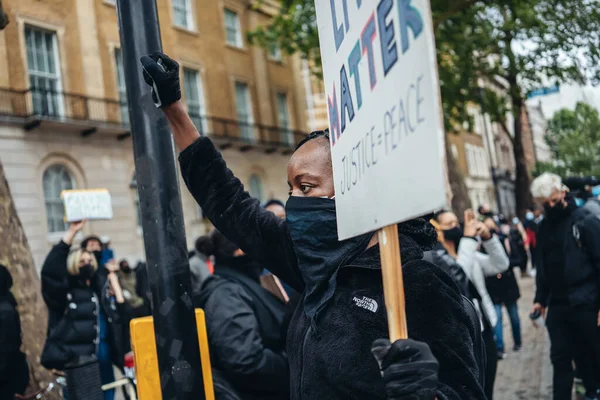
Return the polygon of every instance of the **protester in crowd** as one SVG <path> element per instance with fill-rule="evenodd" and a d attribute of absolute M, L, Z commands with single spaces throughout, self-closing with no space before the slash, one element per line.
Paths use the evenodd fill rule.
<path fill-rule="evenodd" d="M 485 203 L 478 207 L 478 213 L 480 217 L 480 221 L 486 218 L 494 218 L 494 215 L 489 206 L 489 205 Z"/>
<path fill-rule="evenodd" d="M 84 222 L 73 222 L 69 227 L 62 240 L 52 248 L 43 265 L 41 273 L 42 283 L 42 294 L 48 308 L 48 334 L 41 361 L 46 368 L 61 370 L 75 367 L 90 359 L 98 359 L 102 384 L 114 382 L 113 363 L 122 369 L 125 345 L 121 342 L 125 336 L 123 326 L 126 312 L 124 308 L 125 300 L 117 277 L 114 272 L 119 268 L 113 261 L 107 264 L 106 284 L 101 287 L 98 273 L 98 264 L 94 254 L 83 248 L 70 249 L 74 236 L 84 227 Z M 114 390 L 105 391 L 105 400 L 113 400 Z M 85 246 L 89 248 L 90 244 L 89 239 Z"/>
<path fill-rule="evenodd" d="M 497 316 L 497 321 L 494 330 L 494 335 L 496 343 L 498 360 L 506 358 L 503 336 L 503 324 L 502 305 L 504 305 L 508 313 L 513 337 L 513 351 L 519 351 L 522 346 L 521 328 L 517 302 L 520 296 L 519 288 L 513 270 L 512 252 L 515 250 L 507 243 L 504 247 L 509 256 L 510 266 L 505 272 L 486 277 L 486 287 L 491 298 L 494 304 Z M 490 231 L 497 235 L 501 243 L 503 243 L 503 234 L 501 230 L 491 218 L 487 218 L 484 222 Z M 504 238 L 504 243 L 508 242 L 508 238 Z"/>
<path fill-rule="evenodd" d="M 383 399 L 387 398 L 454 399 L 483 399 L 484 395 L 477 379 L 478 371 L 473 352 L 472 324 L 463 306 L 460 293 L 451 278 L 436 266 L 422 260 L 423 249 L 429 249 L 436 243 L 436 234 L 431 225 L 423 220 L 413 220 L 399 224 L 409 339 L 393 342 L 382 338 L 389 336 L 382 286 L 377 235 L 370 233 L 338 242 L 331 156 L 327 131 L 314 132 L 299 143 L 287 166 L 291 198 L 286 202 L 286 221 L 266 210 L 244 190 L 242 184 L 232 173 L 209 138 L 201 138 L 180 101 L 178 64 L 161 53 L 142 58 L 145 80 L 153 87 L 152 95 L 156 105 L 162 108 L 170 124 L 180 155 L 181 171 L 188 188 L 213 224 L 249 256 L 262 263 L 288 284 L 304 294 L 290 325 L 288 339 L 292 399 Z"/>
<path fill-rule="evenodd" d="M 281 333 L 281 326 L 284 316 L 284 303 L 261 287 L 260 280 L 262 266 L 247 256 L 234 244 L 218 231 L 214 231 L 206 238 L 212 241 L 210 256 L 215 256 L 215 274 L 206 278 L 198 295 L 194 297 L 194 306 L 201 308 L 205 311 L 216 399 L 289 399 L 289 369 L 284 347 L 285 338 Z"/>
<path fill-rule="evenodd" d="M 497 353 L 493 330 L 497 323 L 497 316 L 495 308 L 486 288 L 485 277 L 490 276 L 495 276 L 506 271 L 510 264 L 500 240 L 484 223 L 477 220 L 472 210 L 466 210 L 464 216 L 464 229 L 460 228 L 458 217 L 451 211 L 443 210 L 436 213 L 433 218 L 442 233 L 440 242 L 448 255 L 455 259 L 458 265 L 463 268 L 469 280 L 471 299 L 479 309 L 482 322 L 482 333 L 487 359 L 484 390 L 488 399 L 492 399 L 497 365 L 496 361 Z M 477 250 L 482 246 L 481 252 Z"/>
<path fill-rule="evenodd" d="M 132 312 L 132 317 L 136 318 L 144 316 L 148 314 L 142 297 L 138 295 L 136 290 L 137 284 L 136 274 L 135 273 L 130 266 L 127 260 L 124 259 L 119 262 L 119 268 L 117 274 L 124 298 Z"/>
<path fill-rule="evenodd" d="M 535 269 L 536 267 L 538 257 L 537 242 L 537 235 L 539 228 L 539 224 L 541 221 L 539 218 L 539 211 L 536 207 L 532 207 L 527 210 L 524 225 L 526 233 L 527 241 L 529 245 L 529 252 L 531 257 L 531 261 L 532 269 Z"/>
<path fill-rule="evenodd" d="M 21 350 L 21 333 L 20 320 L 16 301 L 10 290 L 12 286 L 13 282 L 11 274 L 5 266 L 0 264 L 0 399 L 6 399 L 10 400 L 14 399 L 15 394 L 24 394 L 29 382 L 29 373 L 28 366 L 25 355 Z"/>
<path fill-rule="evenodd" d="M 214 272 L 214 267 L 210 258 L 210 254 L 212 253 L 212 242 L 209 236 L 200 236 L 195 242 L 195 249 L 190 254 L 189 263 L 190 267 L 192 291 L 193 295 L 199 294 L 204 280 Z"/>
<path fill-rule="evenodd" d="M 276 216 L 280 218 L 285 220 L 286 219 L 286 215 L 285 206 L 283 202 L 279 200 L 275 199 L 270 199 L 272 200 L 267 201 L 265 205 L 265 209 L 271 212 Z"/>
<path fill-rule="evenodd" d="M 151 294 L 149 286 L 149 281 L 147 268 L 147 264 L 143 261 L 139 261 L 136 266 L 135 270 L 136 280 L 136 291 L 137 295 L 143 298 L 146 310 L 149 316 L 151 313 L 152 307 Z"/>
<path fill-rule="evenodd" d="M 521 277 L 525 277 L 530 276 L 527 274 L 528 256 L 526 241 L 526 233 L 520 229 L 519 225 L 520 223 L 517 217 L 514 217 L 511 224 L 508 235 L 509 247 L 507 249 L 509 256 L 511 267 L 519 267 L 521 273 Z"/>
<path fill-rule="evenodd" d="M 531 191 L 534 198 L 544 206 L 545 217 L 539 228 L 537 244 L 540 249 L 536 279 L 536 295 L 532 313 L 538 312 L 544 315 L 548 309 L 546 322 L 551 342 L 551 359 L 553 366 L 553 391 L 555 400 L 571 399 L 571 393 L 573 382 L 573 363 L 576 353 L 586 354 L 589 361 L 583 365 L 577 365 L 587 391 L 586 396 L 591 399 L 596 398 L 600 376 L 600 342 L 598 334 L 600 323 L 600 219 L 583 208 L 578 209 L 573 198 L 569 195 L 559 176 L 549 173 L 543 173 L 532 182 Z"/>

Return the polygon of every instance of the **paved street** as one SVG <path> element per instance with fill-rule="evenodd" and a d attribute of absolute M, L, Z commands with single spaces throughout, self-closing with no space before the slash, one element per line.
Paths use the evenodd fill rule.
<path fill-rule="evenodd" d="M 518 304 L 522 330 L 523 347 L 521 351 L 516 353 L 512 351 L 513 342 L 508 317 L 504 309 L 504 338 L 507 351 L 507 358 L 499 361 L 495 389 L 494 400 L 512 400 L 521 399 L 525 400 L 540 399 L 551 399 L 552 387 L 552 368 L 549 357 L 550 342 L 546 330 L 535 329 L 531 323 L 528 317 L 534 294 L 535 278 L 524 278 L 519 280 L 519 284 L 521 292 L 521 297 Z"/>

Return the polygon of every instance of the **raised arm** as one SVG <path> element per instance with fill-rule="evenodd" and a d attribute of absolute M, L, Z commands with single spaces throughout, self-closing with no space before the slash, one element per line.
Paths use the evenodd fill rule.
<path fill-rule="evenodd" d="M 145 80 L 152 88 L 152 95 L 156 106 L 162 109 L 169 123 L 178 148 L 182 150 L 179 159 L 183 178 L 190 192 L 214 226 L 235 243 L 247 254 L 261 262 L 281 279 L 298 291 L 302 291 L 304 285 L 298 269 L 296 257 L 286 223 L 262 208 L 258 200 L 251 198 L 241 183 L 228 168 L 223 158 L 209 139 L 201 137 L 180 101 L 179 79 L 178 75 L 179 65 L 164 54 L 156 53 L 142 58 Z"/>
<path fill-rule="evenodd" d="M 490 239 L 483 241 L 483 247 L 486 251 L 487 255 L 481 252 L 477 252 L 476 256 L 479 263 L 480 264 L 485 276 L 494 276 L 505 271 L 509 268 L 510 262 L 508 257 L 500 241 L 497 236 L 492 236 Z"/>
<path fill-rule="evenodd" d="M 42 267 L 41 273 L 42 293 L 44 300 L 49 308 L 62 310 L 66 303 L 66 295 L 68 291 L 67 268 L 67 260 L 71 244 L 75 235 L 83 228 L 84 222 L 72 223 L 60 242 L 52 248 L 46 258 Z"/>

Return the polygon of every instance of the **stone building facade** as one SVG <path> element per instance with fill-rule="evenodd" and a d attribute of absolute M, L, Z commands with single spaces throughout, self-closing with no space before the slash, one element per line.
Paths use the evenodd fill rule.
<path fill-rule="evenodd" d="M 38 269 L 50 248 L 62 236 L 64 229 L 60 191 L 64 189 L 108 188 L 112 196 L 114 220 L 88 222 L 84 233 L 109 236 L 117 258 L 126 258 L 133 263 L 144 258 L 132 146 L 130 136 L 115 0 L 4 0 L 3 4 L 11 22 L 0 34 L 0 157 Z M 230 167 L 254 196 L 264 201 L 273 197 L 283 199 L 287 196 L 286 164 L 294 145 L 308 129 L 306 121 L 306 90 L 300 58 L 284 56 L 276 48 L 266 51 L 248 44 L 244 32 L 268 21 L 277 9 L 272 1 L 263 2 L 261 8 L 255 9 L 243 0 L 157 0 L 164 52 L 180 62 L 183 100 L 199 130 L 215 139 Z M 184 187 L 181 191 L 189 248 L 197 237 L 211 228 Z"/>

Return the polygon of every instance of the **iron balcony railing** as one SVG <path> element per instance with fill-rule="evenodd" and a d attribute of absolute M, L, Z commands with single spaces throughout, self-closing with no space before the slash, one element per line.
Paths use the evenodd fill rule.
<path fill-rule="evenodd" d="M 98 98 L 63 92 L 57 92 L 47 89 L 33 88 L 25 90 L 15 90 L 0 88 L 0 117 L 8 117 L 22 119 L 26 122 L 33 120 L 49 120 L 57 122 L 79 121 L 89 124 L 91 128 L 101 125 L 110 125 L 121 128 L 125 131 L 129 131 L 129 117 L 127 103 L 118 100 Z M 244 121 L 190 113 L 191 118 L 199 131 L 203 134 L 225 142 L 234 142 L 242 144 L 242 148 L 255 145 L 265 146 L 269 148 L 281 147 L 286 148 L 292 148 L 305 136 L 306 132 L 282 127 L 265 125 Z M 120 138 L 126 138 L 128 134 L 120 134 Z"/>

